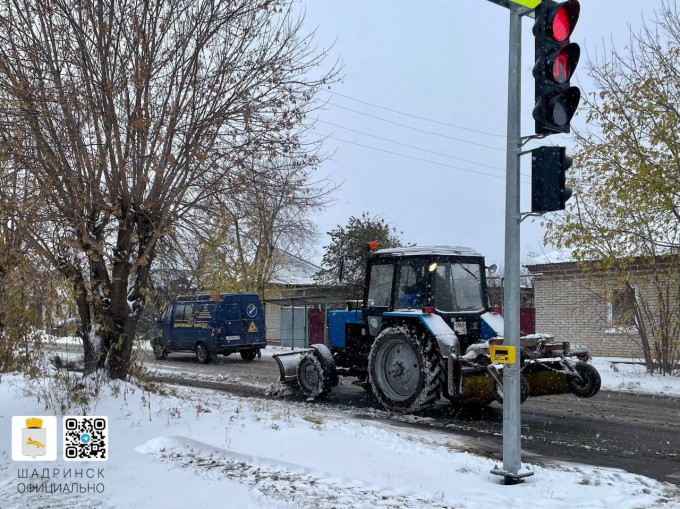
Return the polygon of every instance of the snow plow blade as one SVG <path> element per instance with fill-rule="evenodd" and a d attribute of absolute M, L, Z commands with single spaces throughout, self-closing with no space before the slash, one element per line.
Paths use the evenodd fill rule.
<path fill-rule="evenodd" d="M 331 352 L 325 345 L 315 344 L 308 349 L 274 355 L 280 371 L 280 381 L 295 387 L 306 396 L 310 398 L 318 398 L 325 397 L 333 387 L 337 386 L 340 382 L 335 363 Z"/>
<path fill-rule="evenodd" d="M 288 353 L 272 355 L 279 366 L 280 374 L 280 382 L 289 383 L 295 381 L 297 377 L 297 368 L 302 356 L 306 352 L 311 351 L 311 349 L 307 350 L 301 351 L 296 351 Z"/>

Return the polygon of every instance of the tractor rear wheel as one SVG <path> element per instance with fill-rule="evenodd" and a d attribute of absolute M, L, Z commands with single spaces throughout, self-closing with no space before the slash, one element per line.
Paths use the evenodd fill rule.
<path fill-rule="evenodd" d="M 601 385 L 601 378 L 596 368 L 589 364 L 579 363 L 574 368 L 579 376 L 572 375 L 567 377 L 567 385 L 570 391 L 575 395 L 581 398 L 588 398 L 593 396 L 599 392 Z"/>
<path fill-rule="evenodd" d="M 388 327 L 380 333 L 373 344 L 368 359 L 369 382 L 373 393 L 382 405 L 388 410 L 405 413 L 412 413 L 420 411 L 433 405 L 441 396 L 442 363 L 435 340 L 428 336 L 418 333 L 415 329 L 404 326 Z"/>

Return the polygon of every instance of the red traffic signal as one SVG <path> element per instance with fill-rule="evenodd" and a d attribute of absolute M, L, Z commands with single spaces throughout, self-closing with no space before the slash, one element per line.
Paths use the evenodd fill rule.
<path fill-rule="evenodd" d="M 570 0 L 553 8 L 553 11 L 550 18 L 546 20 L 549 24 L 550 35 L 555 41 L 560 42 L 566 41 L 570 36 L 578 20 L 580 12 L 580 3 L 576 0 Z"/>
<path fill-rule="evenodd" d="M 535 38 L 535 53 L 536 61 L 533 71 L 535 82 L 535 97 L 536 101 L 533 114 L 536 123 L 535 130 L 536 134 L 567 133 L 571 130 L 569 124 L 580 101 L 580 90 L 576 87 L 571 87 L 569 82 L 580 59 L 580 48 L 577 43 L 569 43 L 569 38 L 579 18 L 580 6 L 578 0 L 572 0 L 559 4 L 551 0 L 544 0 L 537 8 L 535 12 L 536 19 L 533 30 Z"/>

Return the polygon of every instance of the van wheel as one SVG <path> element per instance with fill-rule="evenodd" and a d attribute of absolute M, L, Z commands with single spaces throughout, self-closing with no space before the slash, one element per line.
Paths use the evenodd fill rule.
<path fill-rule="evenodd" d="M 253 361 L 258 353 L 254 350 L 242 350 L 239 352 L 243 361 L 248 362 Z"/>
<path fill-rule="evenodd" d="M 203 343 L 199 343 L 196 347 L 196 354 L 197 358 L 200 363 L 206 364 L 211 363 L 212 357 L 209 351 L 208 351 Z"/>
<path fill-rule="evenodd" d="M 156 359 L 161 360 L 165 359 L 167 355 L 167 351 L 163 349 L 163 347 L 160 341 L 155 341 L 152 346 L 153 352 Z"/>

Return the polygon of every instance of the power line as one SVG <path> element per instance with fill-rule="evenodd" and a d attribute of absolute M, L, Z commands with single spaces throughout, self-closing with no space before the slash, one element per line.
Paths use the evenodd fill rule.
<path fill-rule="evenodd" d="M 452 168 L 470 173 L 488 176 L 499 179 L 504 179 L 504 177 L 499 175 L 483 172 L 439 162 L 434 161 L 417 157 L 371 146 L 343 139 L 330 135 L 325 135 L 317 133 L 320 137 L 331 139 L 345 143 L 355 145 L 373 150 L 382 152 L 407 158 L 440 166 Z M 521 182 L 525 184 L 530 184 L 526 180 Z"/>
<path fill-rule="evenodd" d="M 482 134 L 501 138 L 505 138 L 505 135 L 474 129 L 442 121 L 420 116 L 394 109 L 382 106 L 360 99 L 356 98 L 330 90 L 326 90 L 328 93 L 352 100 L 364 104 L 380 109 L 405 116 L 438 124 L 454 128 Z"/>
<path fill-rule="evenodd" d="M 406 147 L 439 156 L 472 164 L 503 172 L 505 172 L 505 169 L 456 157 L 447 154 L 426 149 L 379 136 L 353 129 L 348 127 L 318 119 L 316 121 L 336 127 L 359 134 Z"/>
<path fill-rule="evenodd" d="M 505 152 L 506 148 L 500 148 L 480 143 L 470 141 L 438 133 L 421 129 L 373 115 L 330 102 L 327 103 L 330 105 L 372 118 L 402 127 L 423 133 L 453 140 L 459 142 L 482 147 L 485 148 L 498 151 Z"/>

